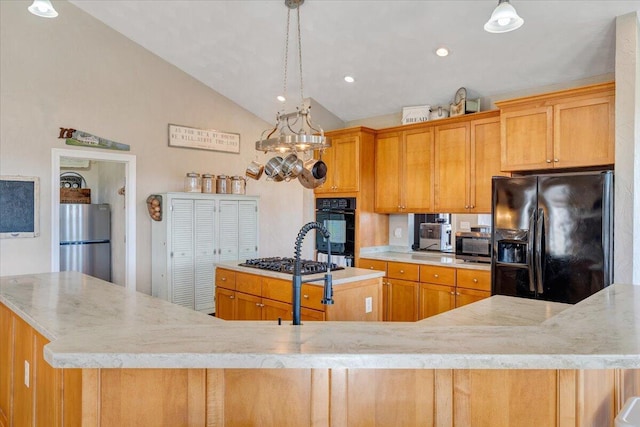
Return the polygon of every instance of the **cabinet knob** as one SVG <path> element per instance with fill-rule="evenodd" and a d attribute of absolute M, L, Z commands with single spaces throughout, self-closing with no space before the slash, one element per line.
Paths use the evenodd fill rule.
<path fill-rule="evenodd" d="M 558 158 L 554 158 L 554 162 L 557 162 L 555 163 L 559 162 L 559 159 Z"/>
<path fill-rule="evenodd" d="M 372 270 L 373 270 L 373 266 L 368 267 Z"/>
<path fill-rule="evenodd" d="M 399 270 L 400 274 L 404 274 L 404 270 L 400 270 L 400 272 Z"/>
<path fill-rule="evenodd" d="M 307 294 L 303 295 L 303 298 L 308 299 L 309 299 L 309 295 L 305 295 Z"/>
<path fill-rule="evenodd" d="M 460 293 L 458 292 L 456 292 L 456 296 L 460 296 Z"/>
<path fill-rule="evenodd" d="M 452 291 L 450 291 L 451 296 L 452 295 L 454 295 L 456 294 Z"/>
<path fill-rule="evenodd" d="M 475 208 L 475 205 L 470 205 L 470 208 L 473 209 Z"/>
<path fill-rule="evenodd" d="M 473 281 L 474 283 L 478 283 L 478 279 L 474 278 Z"/>
<path fill-rule="evenodd" d="M 470 206 L 469 205 L 465 205 L 465 209 L 469 209 Z"/>
<path fill-rule="evenodd" d="M 551 159 L 546 159 L 546 163 L 551 163 Z"/>
<path fill-rule="evenodd" d="M 228 297 L 230 298 L 228 299 L 233 299 L 236 297 L 232 295 Z"/>
<path fill-rule="evenodd" d="M 438 278 L 440 276 L 438 274 L 434 274 L 434 278 Z"/>
<path fill-rule="evenodd" d="M 221 281 L 226 281 L 226 277 L 221 277 Z"/>

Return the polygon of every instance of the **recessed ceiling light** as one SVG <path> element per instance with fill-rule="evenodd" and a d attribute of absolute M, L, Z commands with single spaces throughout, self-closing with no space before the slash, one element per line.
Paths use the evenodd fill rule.
<path fill-rule="evenodd" d="M 281 102 L 285 102 L 286 98 L 284 96 L 280 95 L 278 95 L 277 98 L 277 100 Z"/>
<path fill-rule="evenodd" d="M 354 77 L 350 76 L 345 76 L 344 78 L 345 82 L 349 83 L 353 83 L 355 81 Z"/>
<path fill-rule="evenodd" d="M 447 48 L 443 47 L 439 47 L 441 48 L 436 49 L 435 54 L 441 57 L 445 57 L 448 56 L 449 52 Z"/>

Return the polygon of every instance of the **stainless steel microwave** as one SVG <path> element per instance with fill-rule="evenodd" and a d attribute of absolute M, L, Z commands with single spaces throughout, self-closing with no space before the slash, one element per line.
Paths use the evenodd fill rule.
<path fill-rule="evenodd" d="M 469 232 L 456 232 L 455 239 L 455 257 L 466 261 L 490 263 L 491 261 L 491 233 L 484 231 L 471 231 Z"/>

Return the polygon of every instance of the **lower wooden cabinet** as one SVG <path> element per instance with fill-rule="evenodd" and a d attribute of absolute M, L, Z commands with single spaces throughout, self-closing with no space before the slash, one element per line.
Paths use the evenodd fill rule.
<path fill-rule="evenodd" d="M 455 308 L 455 286 L 450 286 L 426 283 L 420 283 L 420 292 L 419 296 L 420 300 L 419 309 L 419 319 L 423 319 L 432 316 L 448 311 Z"/>
<path fill-rule="evenodd" d="M 292 281 L 238 272 L 219 268 L 216 274 L 216 317 L 226 320 L 276 320 L 289 321 L 293 319 L 292 306 Z M 334 305 L 328 306 L 322 304 L 323 287 L 310 284 L 301 284 L 301 320 L 313 321 L 334 320 L 381 320 L 382 312 L 382 291 L 380 279 L 369 279 L 364 281 L 334 286 Z M 365 306 L 365 298 L 372 298 L 371 311 L 367 313 Z"/>
<path fill-rule="evenodd" d="M 44 346 L 50 342 L 20 318 L 15 315 L 4 305 L 0 305 L 0 427 L 16 426 L 49 427 L 81 425 L 81 383 L 78 369 L 55 369 L 44 360 Z"/>
<path fill-rule="evenodd" d="M 389 288 L 389 312 L 388 321 L 402 321 L 409 322 L 418 320 L 418 305 L 419 283 L 410 281 L 388 278 L 387 281 Z"/>
<path fill-rule="evenodd" d="M 373 270 L 384 271 L 386 276 L 383 280 L 383 321 L 414 321 L 426 318 L 491 296 L 491 280 L 490 271 L 484 270 L 465 268 L 446 267 L 442 266 L 385 261 L 373 259 L 361 258 L 359 262 L 359 267 Z"/>

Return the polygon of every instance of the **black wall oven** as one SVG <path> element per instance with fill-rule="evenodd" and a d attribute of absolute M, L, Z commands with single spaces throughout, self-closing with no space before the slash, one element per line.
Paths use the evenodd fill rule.
<path fill-rule="evenodd" d="M 332 256 L 334 255 L 343 256 L 347 266 L 353 266 L 354 262 L 355 246 L 355 224 L 356 202 L 356 198 L 316 198 L 316 221 L 325 226 L 330 233 L 331 251 Z M 328 254 L 329 243 L 316 229 L 316 249 L 318 253 Z"/>

